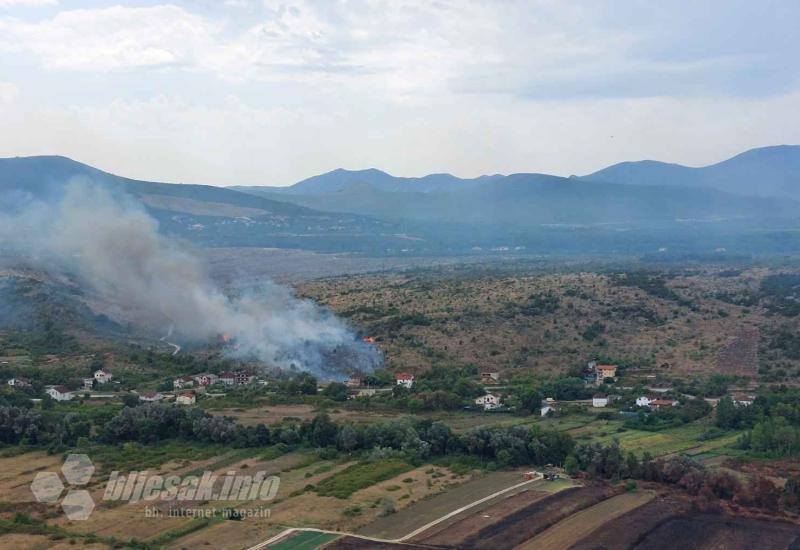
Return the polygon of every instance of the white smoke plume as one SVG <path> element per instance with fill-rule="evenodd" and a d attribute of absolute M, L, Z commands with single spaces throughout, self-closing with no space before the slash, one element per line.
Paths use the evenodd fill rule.
<path fill-rule="evenodd" d="M 72 182 L 56 205 L 28 206 L 12 220 L 6 219 L 0 226 L 1 240 L 13 243 L 48 260 L 69 266 L 96 291 L 129 312 L 152 331 L 174 327 L 173 339 L 179 342 L 204 342 L 226 335 L 233 339 L 235 353 L 242 357 L 255 358 L 270 366 L 307 370 L 325 377 L 339 377 L 348 370 L 369 371 L 381 362 L 378 351 L 359 340 L 345 322 L 312 302 L 296 297 L 289 288 L 267 281 L 255 288 L 229 297 L 211 280 L 202 262 L 178 242 L 159 233 L 157 223 L 140 205 L 129 198 L 112 196 L 107 190 Z"/>

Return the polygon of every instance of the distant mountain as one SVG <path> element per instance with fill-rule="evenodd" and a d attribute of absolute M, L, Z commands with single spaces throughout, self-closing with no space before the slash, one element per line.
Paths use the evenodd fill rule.
<path fill-rule="evenodd" d="M 261 198 L 254 200 L 253 196 L 225 188 L 203 185 L 171 184 L 136 180 L 115 175 L 62 156 L 35 156 L 30 157 L 0 158 L 0 188 L 6 193 L 14 192 L 13 200 L 20 200 L 26 198 L 46 198 L 56 196 L 63 191 L 65 184 L 74 181 L 81 181 L 105 187 L 112 190 L 122 191 L 143 199 L 145 203 L 169 202 L 169 197 L 202 203 L 222 204 L 284 214 L 296 214 L 307 213 L 302 208 L 287 203 Z M 183 211 L 174 199 L 170 204 L 177 211 Z"/>
<path fill-rule="evenodd" d="M 233 189 L 250 192 L 255 190 L 298 195 L 315 195 L 339 192 L 349 188 L 367 185 L 379 190 L 393 192 L 416 192 L 423 193 L 463 189 L 502 179 L 502 175 L 481 176 L 477 178 L 464 179 L 445 173 L 427 175 L 423 177 L 397 177 L 376 169 L 352 170 L 338 169 L 327 173 L 308 178 L 288 187 L 233 187 Z"/>
<path fill-rule="evenodd" d="M 12 212 L 32 201 L 56 201 L 70 182 L 85 182 L 130 195 L 139 200 L 160 223 L 162 230 L 205 246 L 245 246 L 302 248 L 319 251 L 368 251 L 381 250 L 387 240 L 380 235 L 393 230 L 390 225 L 379 220 L 351 214 L 336 214 L 318 211 L 284 201 L 274 200 L 225 188 L 204 185 L 174 184 L 135 180 L 108 173 L 64 157 L 54 156 L 0 158 L 0 207 L 5 212 Z"/>
<path fill-rule="evenodd" d="M 412 220 L 423 222 L 474 223 L 524 227 L 535 227 L 550 224 L 570 224 L 574 225 L 670 222 L 678 220 L 712 220 L 794 216 L 797 203 L 765 198 L 745 198 L 711 189 L 688 189 L 672 186 L 647 186 L 585 181 L 541 174 L 513 174 L 477 185 L 432 192 L 403 192 L 387 191 L 370 184 L 355 184 L 330 193 L 284 194 L 253 188 L 251 192 L 269 198 L 279 197 L 309 208 L 374 216 L 393 221 Z"/>
<path fill-rule="evenodd" d="M 350 171 L 340 170 L 308 179 L 284 190 L 266 187 L 222 188 L 198 185 L 176 185 L 123 178 L 62 157 L 0 158 L 0 207 L 7 211 L 31 200 L 52 200 L 72 180 L 84 180 L 128 193 L 140 201 L 159 222 L 163 231 L 208 247 L 296 248 L 321 252 L 343 252 L 376 255 L 442 255 L 513 251 L 553 254 L 631 254 L 652 252 L 663 248 L 701 254 L 723 249 L 745 254 L 800 252 L 800 203 L 784 198 L 743 196 L 704 186 L 665 185 L 652 179 L 649 185 L 622 183 L 534 174 L 497 175 L 467 180 L 444 174 L 415 178 L 398 178 L 379 170 Z"/>
<path fill-rule="evenodd" d="M 749 150 L 722 162 L 705 167 L 695 168 L 649 160 L 636 162 L 622 162 L 579 179 L 585 180 L 645 185 L 672 185 L 688 187 L 707 187 L 742 195 L 768 197 L 786 197 L 800 200 L 800 145 L 782 145 Z"/>

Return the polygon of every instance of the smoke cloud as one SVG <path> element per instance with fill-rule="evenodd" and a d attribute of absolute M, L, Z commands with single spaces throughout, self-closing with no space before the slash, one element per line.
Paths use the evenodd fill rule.
<path fill-rule="evenodd" d="M 159 233 L 158 224 L 139 204 L 129 197 L 112 195 L 108 190 L 73 181 L 55 204 L 29 203 L 12 218 L 0 220 L 0 240 L 40 257 L 50 269 L 56 266 L 72 270 L 96 292 L 117 307 L 120 314 L 153 332 L 170 330 L 169 340 L 180 343 L 205 342 L 225 336 L 231 338 L 230 352 L 239 358 L 256 359 L 270 366 L 305 370 L 326 378 L 337 378 L 352 370 L 370 371 L 382 361 L 379 351 L 359 339 L 344 321 L 309 300 L 299 298 L 288 288 L 266 280 L 257 287 L 225 293 L 210 278 L 203 263 L 182 244 Z"/>

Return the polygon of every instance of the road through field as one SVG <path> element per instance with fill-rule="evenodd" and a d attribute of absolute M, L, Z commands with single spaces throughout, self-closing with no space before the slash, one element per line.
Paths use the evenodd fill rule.
<path fill-rule="evenodd" d="M 517 546 L 515 550 L 558 550 L 570 547 L 606 523 L 648 502 L 654 498 L 654 493 L 647 491 L 638 491 L 623 494 L 610 498 L 562 520 L 521 545 Z"/>
<path fill-rule="evenodd" d="M 274 544 L 285 540 L 295 533 L 309 532 L 324 533 L 335 535 L 344 535 L 370 541 L 378 542 L 399 543 L 408 540 L 421 533 L 469 509 L 502 495 L 543 479 L 543 474 L 535 472 L 533 478 L 495 492 L 491 494 L 452 511 L 420 527 L 398 539 L 388 540 L 356 534 L 309 528 L 290 528 L 269 539 L 251 547 L 247 550 L 260 550 Z"/>

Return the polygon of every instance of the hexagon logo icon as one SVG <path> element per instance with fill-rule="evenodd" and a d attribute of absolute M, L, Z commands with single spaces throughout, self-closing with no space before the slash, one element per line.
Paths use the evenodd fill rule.
<path fill-rule="evenodd" d="M 38 502 L 51 503 L 57 501 L 65 487 L 59 476 L 56 472 L 41 472 L 36 474 L 35 478 L 31 484 L 31 490 L 35 498 Z"/>
<path fill-rule="evenodd" d="M 76 520 L 80 521 L 88 519 L 94 509 L 95 504 L 89 492 L 85 490 L 70 490 L 61 503 L 62 509 L 69 520 Z"/>
<path fill-rule="evenodd" d="M 70 454 L 66 459 L 61 469 L 64 476 L 69 484 L 74 485 L 86 485 L 89 481 L 94 472 L 95 468 L 92 462 L 86 454 Z"/>

